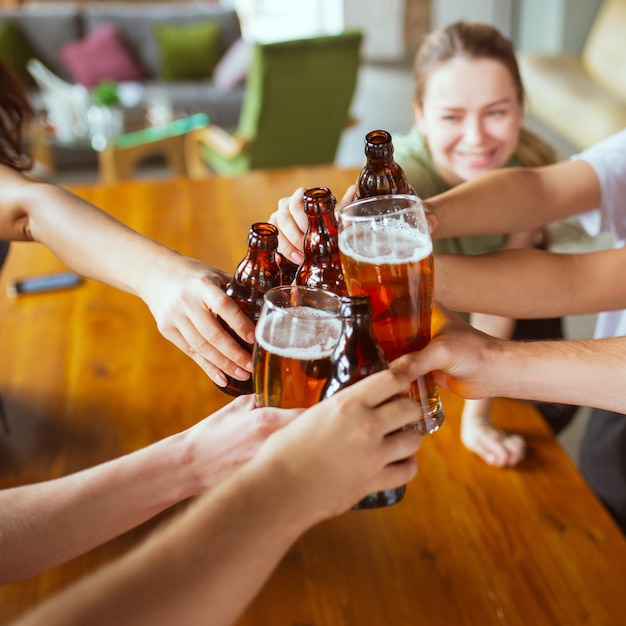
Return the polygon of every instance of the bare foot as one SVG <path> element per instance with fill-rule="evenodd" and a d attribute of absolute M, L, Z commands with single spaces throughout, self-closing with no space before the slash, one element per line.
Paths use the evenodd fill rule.
<path fill-rule="evenodd" d="M 463 416 L 461 430 L 461 438 L 465 447 L 477 454 L 487 463 L 496 467 L 512 467 L 521 462 L 525 456 L 526 446 L 525 440 L 519 435 L 506 432 L 496 428 L 492 425 L 488 418 Z"/>

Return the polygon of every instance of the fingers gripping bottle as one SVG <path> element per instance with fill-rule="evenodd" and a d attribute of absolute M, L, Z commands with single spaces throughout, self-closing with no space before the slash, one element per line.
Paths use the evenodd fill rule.
<path fill-rule="evenodd" d="M 341 304 L 342 333 L 331 360 L 332 366 L 332 373 L 321 395 L 321 399 L 329 398 L 340 390 L 364 378 L 369 375 L 387 368 L 388 364 L 383 352 L 374 335 L 372 327 L 372 312 L 368 295 L 342 297 Z M 400 487 L 370 494 L 356 504 L 353 509 L 365 509 L 389 506 L 398 502 L 403 498 L 406 488 L 403 484 Z"/>
<path fill-rule="evenodd" d="M 248 237 L 248 251 L 235 270 L 233 278 L 226 286 L 226 294 L 232 298 L 255 324 L 258 320 L 263 303 L 263 296 L 270 289 L 281 284 L 281 272 L 276 259 L 278 243 L 278 229 L 273 225 L 262 221 L 251 225 Z M 226 375 L 227 381 L 227 386 L 220 389 L 229 394 L 235 396 L 253 392 L 253 386 L 252 377 L 245 381 L 241 381 Z M 236 341 L 245 349 L 252 354 L 253 345 L 244 341 L 218 317 L 222 324 Z"/>

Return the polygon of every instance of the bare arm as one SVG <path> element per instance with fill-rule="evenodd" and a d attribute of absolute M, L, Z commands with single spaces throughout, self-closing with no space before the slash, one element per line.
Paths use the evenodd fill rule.
<path fill-rule="evenodd" d="M 475 312 L 470 314 L 470 324 L 474 327 L 492 336 L 507 339 L 511 338 L 514 331 L 515 325 L 514 319 L 495 315 Z M 532 248 L 541 237 L 541 232 L 537 230 L 533 231 L 526 231 L 510 234 L 501 249 L 504 250 L 527 249 Z"/>
<path fill-rule="evenodd" d="M 560 254 L 537 250 L 514 250 L 474 256 L 436 255 L 435 298 L 452 310 L 475 311 L 519 318 L 538 318 L 590 313 L 607 310 L 618 310 L 626 307 L 626 283 L 622 280 L 626 259 L 626 248 L 580 254 Z"/>
<path fill-rule="evenodd" d="M 410 377 L 398 371 L 386 370 L 359 382 L 309 410 L 270 438 L 252 461 L 199 500 L 180 517 L 128 555 L 67 590 L 23 619 L 19 624 L 71 625 L 96 624 L 185 624 L 209 623 L 213 626 L 231 625 L 256 593 L 291 543 L 310 526 L 345 511 L 367 493 L 400 485 L 411 479 L 417 471 L 413 454 L 419 445 L 419 436 L 412 430 L 400 430 L 414 419 L 414 406 L 409 398 L 391 398 L 409 389 Z"/>
<path fill-rule="evenodd" d="M 135 452 L 95 467 L 51 481 L 0 491 L 0 584 L 24 578 L 67 561 L 142 523 L 163 510 L 214 485 L 244 462 L 249 460 L 269 435 L 296 415 L 299 411 L 282 411 L 268 408 L 253 410 L 254 403 L 252 397 L 239 398 L 190 429 Z"/>
<path fill-rule="evenodd" d="M 246 379 L 251 368 L 251 357 L 225 332 L 212 313 L 217 311 L 237 333 L 246 338 L 253 338 L 254 326 L 237 305 L 221 290 L 229 278 L 225 272 L 196 260 L 190 259 L 132 230 L 96 207 L 59 187 L 31 181 L 9 168 L 0 165 L 0 239 L 41 242 L 77 272 L 141 297 L 154 315 L 161 333 L 196 361 L 217 384 L 227 384 L 220 369 L 240 379 Z"/>
<path fill-rule="evenodd" d="M 418 374 L 433 371 L 438 384 L 466 398 L 505 397 L 597 407 L 626 414 L 626 395 L 623 390 L 626 379 L 626 337 L 593 340 L 516 342 L 492 338 L 477 331 L 454 315 L 441 308 L 437 308 L 433 320 L 433 338 L 426 348 L 407 357 L 417 369 L 411 371 Z"/>
<path fill-rule="evenodd" d="M 497 234 L 538 228 L 555 221 L 599 207 L 601 195 L 600 183 L 593 168 L 582 159 L 536 168 L 506 168 L 494 171 L 470 182 L 459 185 L 444 193 L 429 199 L 424 205 L 435 216 L 433 238 L 481 234 Z"/>

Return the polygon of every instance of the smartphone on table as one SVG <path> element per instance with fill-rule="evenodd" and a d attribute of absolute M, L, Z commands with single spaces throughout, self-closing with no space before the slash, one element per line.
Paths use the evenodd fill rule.
<path fill-rule="evenodd" d="M 22 295 L 40 293 L 71 288 L 80 285 L 83 280 L 79 275 L 73 272 L 59 272 L 59 273 L 37 276 L 16 280 L 9 283 L 7 290 L 10 297 L 16 297 Z"/>

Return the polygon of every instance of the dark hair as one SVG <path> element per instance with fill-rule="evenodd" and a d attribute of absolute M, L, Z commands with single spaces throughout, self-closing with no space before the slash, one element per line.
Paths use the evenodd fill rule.
<path fill-rule="evenodd" d="M 415 88 L 414 93 L 415 102 L 422 106 L 428 80 L 432 72 L 451 59 L 459 57 L 470 59 L 491 59 L 499 62 L 506 67 L 516 88 L 519 104 L 524 105 L 525 92 L 512 42 L 491 25 L 479 22 L 459 21 L 433 31 L 427 35 L 417 52 L 414 65 Z M 528 130 L 522 128 L 515 154 L 524 166 L 534 166 L 554 163 L 557 159 L 556 153 L 548 144 Z"/>
<path fill-rule="evenodd" d="M 421 45 L 416 55 L 414 66 L 415 86 L 415 98 L 418 103 L 422 104 L 427 82 L 431 72 L 440 65 L 456 57 L 462 57 L 472 59 L 492 59 L 500 62 L 507 68 L 516 87 L 520 103 L 524 102 L 524 90 L 512 42 L 501 34 L 497 29 L 488 24 L 477 22 L 459 21 L 436 30 L 428 34 Z"/>
<path fill-rule="evenodd" d="M 20 171 L 28 170 L 33 165 L 30 157 L 24 152 L 23 141 L 23 135 L 27 125 L 32 117 L 33 112 L 23 85 L 13 72 L 4 62 L 0 59 L 0 163 Z"/>

